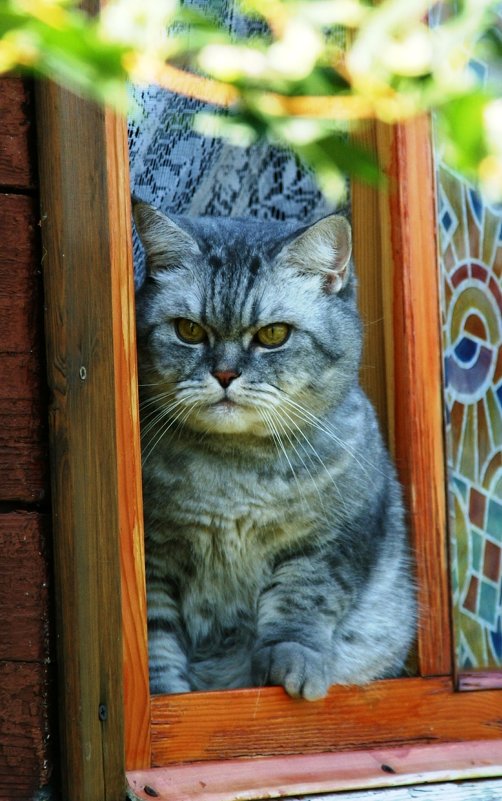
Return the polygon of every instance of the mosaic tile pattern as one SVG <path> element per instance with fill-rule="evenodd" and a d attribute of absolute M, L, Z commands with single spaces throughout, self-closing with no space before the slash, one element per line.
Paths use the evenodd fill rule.
<path fill-rule="evenodd" d="M 476 191 L 449 171 L 437 158 L 438 220 L 440 255 L 446 416 L 450 486 L 452 581 L 458 669 L 497 667 L 502 665 L 502 209 L 484 205 Z"/>

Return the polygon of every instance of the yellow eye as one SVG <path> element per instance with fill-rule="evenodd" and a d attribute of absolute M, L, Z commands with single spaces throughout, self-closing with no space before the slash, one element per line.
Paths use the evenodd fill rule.
<path fill-rule="evenodd" d="M 201 344 L 206 338 L 206 332 L 199 324 L 186 318 L 178 318 L 175 322 L 175 329 L 178 336 L 181 340 L 189 344 Z"/>
<path fill-rule="evenodd" d="M 264 347 L 269 348 L 275 348 L 280 346 L 286 342 L 290 334 L 290 326 L 284 323 L 272 323 L 259 329 L 255 336 L 257 342 Z"/>

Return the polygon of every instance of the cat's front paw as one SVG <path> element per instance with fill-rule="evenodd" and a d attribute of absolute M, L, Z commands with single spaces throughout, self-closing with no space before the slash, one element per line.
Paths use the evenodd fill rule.
<path fill-rule="evenodd" d="M 257 685 L 262 686 L 266 684 L 281 685 L 291 697 L 300 697 L 312 701 L 324 698 L 327 694 L 330 684 L 325 659 L 319 652 L 295 642 L 283 642 L 268 646 L 263 646 L 257 649 L 253 656 L 253 677 Z"/>

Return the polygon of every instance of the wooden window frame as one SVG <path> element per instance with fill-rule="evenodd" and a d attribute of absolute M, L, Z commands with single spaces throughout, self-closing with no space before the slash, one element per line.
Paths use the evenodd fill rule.
<path fill-rule="evenodd" d="M 498 775 L 502 761 L 502 726 L 497 709 L 502 696 L 493 688 L 481 693 L 458 693 L 453 667 L 448 568 L 435 206 L 429 129 L 426 118 L 394 127 L 370 124 L 361 136 L 374 148 L 390 182 L 386 191 L 353 186 L 353 218 L 355 250 L 363 315 L 381 328 L 382 336 L 368 336 L 366 363 L 385 364 L 386 382 L 377 381 L 370 372 L 365 383 L 382 417 L 406 493 L 419 590 L 418 677 L 377 682 L 363 688 L 333 687 L 327 699 L 313 704 L 288 698 L 281 687 L 156 697 L 149 696 L 135 335 L 127 135 L 124 121 L 52 84 L 41 83 L 37 93 L 48 375 L 50 390 L 51 465 L 54 525 L 63 796 L 68 801 L 118 801 L 124 797 L 125 774 L 140 798 L 149 798 L 143 788 L 150 784 L 162 798 L 248 798 L 407 783 L 419 776 L 428 781 L 454 776 Z"/>

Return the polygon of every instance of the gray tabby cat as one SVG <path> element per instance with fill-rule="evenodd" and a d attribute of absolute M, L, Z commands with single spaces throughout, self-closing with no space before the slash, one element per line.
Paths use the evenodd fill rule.
<path fill-rule="evenodd" d="M 148 276 L 137 296 L 138 343 L 141 390 L 150 670 L 151 690 L 156 693 L 280 684 L 291 695 L 313 700 L 324 697 L 332 683 L 362 683 L 400 673 L 414 633 L 415 614 L 400 490 L 380 435 L 373 409 L 357 383 L 362 335 L 356 304 L 349 224 L 340 216 L 329 216 L 308 227 L 234 219 L 168 217 L 141 201 L 135 205 L 135 221 L 146 251 Z"/>

